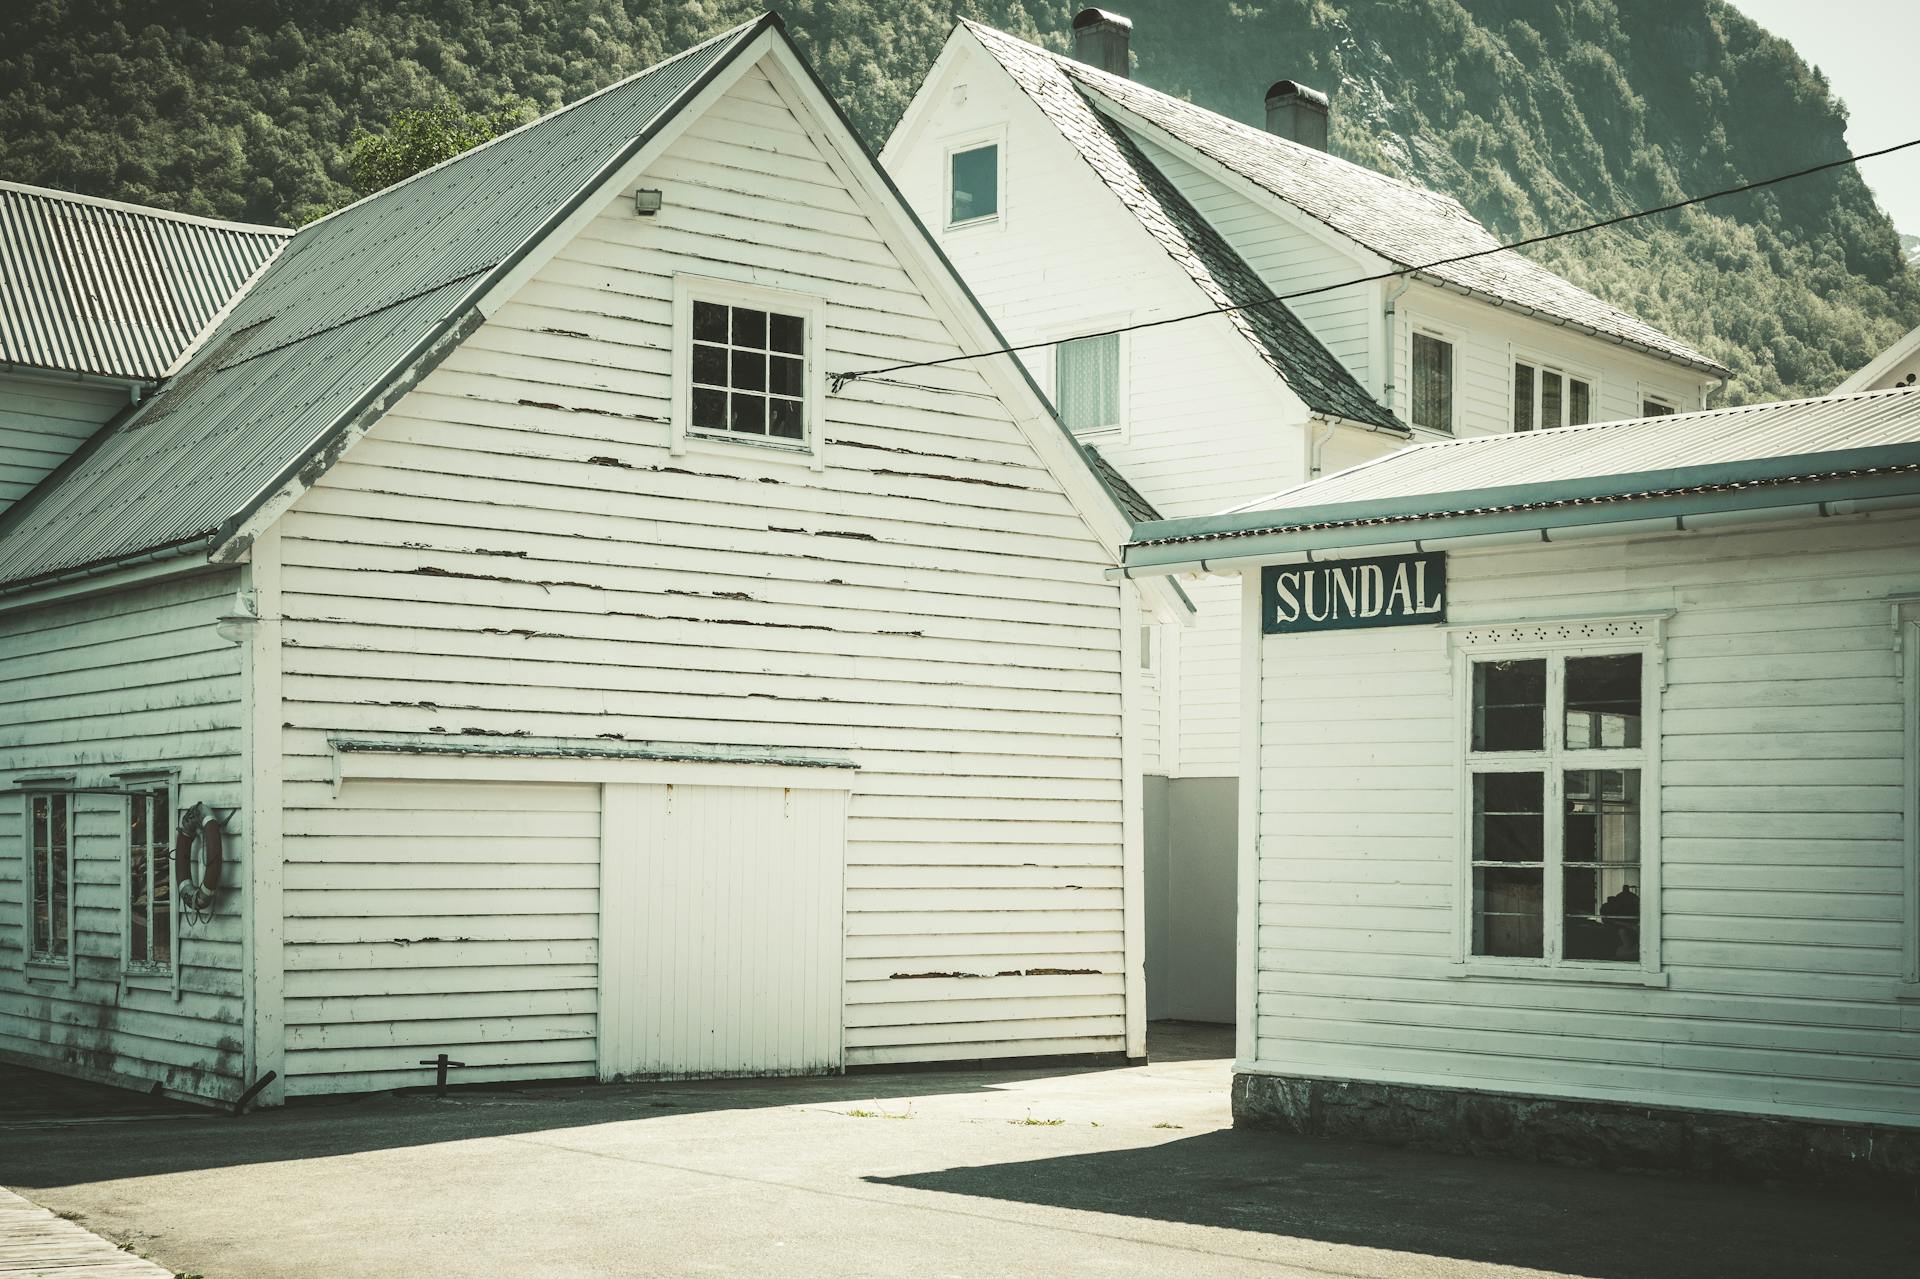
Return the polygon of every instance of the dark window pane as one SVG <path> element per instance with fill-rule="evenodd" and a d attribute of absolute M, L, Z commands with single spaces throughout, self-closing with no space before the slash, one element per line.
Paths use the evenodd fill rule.
<path fill-rule="evenodd" d="M 1544 861 L 1544 773 L 1474 774 L 1474 838 L 1473 855 L 1476 860 L 1517 861 Z"/>
<path fill-rule="evenodd" d="M 151 852 L 147 828 L 148 796 L 137 794 L 129 797 L 128 870 L 129 953 L 133 962 L 144 963 L 149 957 L 147 918 L 150 905 L 148 875 Z"/>
<path fill-rule="evenodd" d="M 1543 428 L 1559 427 L 1563 422 L 1563 383 L 1561 374 L 1543 370 L 1541 378 L 1541 396 L 1540 421 Z"/>
<path fill-rule="evenodd" d="M 1568 386 L 1569 407 L 1568 425 L 1584 425 L 1590 421 L 1590 387 L 1588 383 L 1575 379 L 1569 379 Z"/>
<path fill-rule="evenodd" d="M 1539 868 L 1475 867 L 1474 872 L 1474 925 L 1473 954 L 1509 957 L 1541 957 L 1543 953 L 1543 870 Z"/>
<path fill-rule="evenodd" d="M 693 335 L 696 340 L 723 343 L 727 342 L 729 330 L 728 308 L 722 305 L 696 301 L 693 305 Z"/>
<path fill-rule="evenodd" d="M 1474 664 L 1473 751 L 1526 751 L 1543 749 L 1546 684 L 1546 662 L 1542 659 Z"/>
<path fill-rule="evenodd" d="M 775 356 L 768 361 L 769 383 L 768 389 L 777 394 L 799 397 L 803 394 L 803 364 L 801 360 L 785 358 Z"/>
<path fill-rule="evenodd" d="M 166 790 L 154 793 L 152 828 L 155 838 L 152 847 L 152 880 L 153 920 L 151 933 L 154 959 L 157 963 L 171 963 L 171 915 L 172 868 L 171 821 Z"/>
<path fill-rule="evenodd" d="M 1413 424 L 1439 430 L 1452 431 L 1452 413 L 1453 345 L 1446 341 L 1417 331 L 1412 337 L 1413 389 L 1411 411 Z"/>
<path fill-rule="evenodd" d="M 769 412 L 768 432 L 771 436 L 789 439 L 801 439 L 803 434 L 801 403 L 797 400 L 775 398 L 768 401 Z"/>
<path fill-rule="evenodd" d="M 766 373 L 767 357 L 760 353 L 735 350 L 731 354 L 732 365 L 730 385 L 737 390 L 765 391 L 766 387 Z"/>
<path fill-rule="evenodd" d="M 950 222 L 956 223 L 993 216 L 998 211 L 998 166 L 997 147 L 989 145 L 953 154 L 951 162 L 951 182 L 952 198 Z"/>
<path fill-rule="evenodd" d="M 726 348 L 701 344 L 696 344 L 693 349 L 692 368 L 693 380 L 697 383 L 721 387 L 727 386 L 728 354 Z"/>
<path fill-rule="evenodd" d="M 1638 867 L 1570 867 L 1565 871 L 1563 957 L 1573 960 L 1635 962 L 1640 959 L 1641 904 Z"/>
<path fill-rule="evenodd" d="M 52 931 L 52 953 L 63 957 L 68 953 L 68 915 L 69 886 L 68 879 L 68 802 L 58 797 L 50 801 L 50 920 Z"/>
<path fill-rule="evenodd" d="M 760 396 L 739 394 L 734 394 L 731 399 L 729 429 L 739 433 L 761 435 L 766 434 L 766 400 Z"/>
<path fill-rule="evenodd" d="M 778 314 L 771 314 L 770 319 L 770 349 L 801 355 L 804 345 L 804 321 L 802 317 Z"/>
<path fill-rule="evenodd" d="M 1642 406 L 1642 417 L 1652 417 L 1672 414 L 1676 411 L 1673 406 L 1654 400 L 1644 400 Z"/>
<path fill-rule="evenodd" d="M 1514 381 L 1514 403 L 1513 430 L 1517 432 L 1533 430 L 1535 367 L 1525 363 L 1516 363 Z"/>
<path fill-rule="evenodd" d="M 732 313 L 732 341 L 734 345 L 765 349 L 767 336 L 767 313 L 763 311 L 735 308 Z"/>
<path fill-rule="evenodd" d="M 1640 858 L 1641 799 L 1639 770 L 1570 770 L 1564 774 L 1564 829 L 1563 858 L 1568 863 L 1637 864 Z"/>
<path fill-rule="evenodd" d="M 1635 748 L 1641 746 L 1641 654 L 1623 654 L 1598 657 L 1568 658 L 1566 664 L 1566 746 L 1570 749 L 1606 749 Z"/>
<path fill-rule="evenodd" d="M 48 865 L 49 831 L 49 799 L 35 796 L 29 801 L 31 830 L 29 856 L 32 885 L 33 913 L 30 946 L 30 953 L 45 953 L 51 945 L 52 933 L 50 911 L 51 877 Z"/>
<path fill-rule="evenodd" d="M 692 392 L 692 424 L 695 428 L 711 430 L 727 429 L 727 394 L 723 391 L 695 388 Z"/>

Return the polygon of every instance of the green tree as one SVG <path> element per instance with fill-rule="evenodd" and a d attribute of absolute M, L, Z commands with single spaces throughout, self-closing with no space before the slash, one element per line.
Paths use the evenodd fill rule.
<path fill-rule="evenodd" d="M 345 165 L 352 186 L 358 196 L 369 195 L 486 142 L 531 118 L 532 103 L 516 98 L 490 112 L 468 113 L 448 101 L 424 108 L 399 110 L 382 134 L 359 129 L 349 142 Z"/>

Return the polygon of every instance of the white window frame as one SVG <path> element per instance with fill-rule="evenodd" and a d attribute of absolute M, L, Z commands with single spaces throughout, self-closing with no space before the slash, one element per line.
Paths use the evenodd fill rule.
<path fill-rule="evenodd" d="M 1602 384 L 1598 372 L 1523 347 L 1511 346 L 1509 350 L 1509 363 L 1507 385 L 1507 428 L 1509 432 L 1519 433 L 1513 423 L 1516 398 L 1514 386 L 1518 365 L 1525 364 L 1534 368 L 1534 391 L 1533 418 L 1535 423 L 1528 431 L 1563 429 L 1572 423 L 1558 423 L 1548 426 L 1540 424 L 1543 373 L 1557 373 L 1563 379 L 1562 412 L 1570 416 L 1570 393 L 1565 384 L 1567 379 L 1582 381 L 1589 387 L 1588 425 L 1603 421 L 1601 406 Z"/>
<path fill-rule="evenodd" d="M 1008 201 L 1006 129 L 1002 126 L 953 136 L 943 140 L 942 161 L 942 199 L 940 224 L 946 232 L 968 232 L 991 227 L 1003 229 L 1007 223 Z M 956 155 L 986 147 L 995 146 L 997 200 L 995 213 L 957 221 L 953 220 L 953 160 Z"/>
<path fill-rule="evenodd" d="M 1406 314 L 1405 379 L 1405 395 L 1397 401 L 1403 406 L 1401 412 L 1407 423 L 1415 429 L 1459 436 L 1462 408 L 1461 381 L 1464 344 L 1462 331 L 1409 310 Z M 1453 351 L 1448 426 L 1440 427 L 1417 423 L 1413 419 L 1415 383 L 1415 352 L 1414 339 L 1417 334 L 1448 343 Z"/>
<path fill-rule="evenodd" d="M 1661 703 L 1666 683 L 1664 663 L 1664 615 L 1451 627 L 1457 758 L 1456 898 L 1453 960 L 1457 976 L 1525 979 L 1664 987 L 1668 984 L 1661 941 Z M 1563 874 L 1564 771 L 1638 769 L 1641 775 L 1640 958 L 1638 963 L 1561 959 Z M 1543 957 L 1479 956 L 1473 953 L 1473 776 L 1483 772 L 1540 772 L 1544 774 Z M 1631 654 L 1642 658 L 1642 746 L 1636 749 L 1566 750 L 1561 744 L 1564 727 L 1564 659 Z M 1546 659 L 1548 673 L 1543 750 L 1527 752 L 1473 752 L 1473 667 L 1476 662 Z"/>
<path fill-rule="evenodd" d="M 1636 385 L 1634 418 L 1645 417 L 1645 405 L 1649 402 L 1657 403 L 1665 406 L 1673 415 L 1684 411 L 1680 404 L 1680 398 L 1666 391 L 1652 388 L 1643 384 Z"/>
<path fill-rule="evenodd" d="M 60 981 L 72 986 L 76 979 L 77 937 L 75 933 L 77 885 L 75 879 L 77 867 L 77 790 L 72 776 L 23 778 L 18 784 L 22 798 L 21 831 L 23 863 L 22 884 L 22 969 L 27 980 Z M 66 955 L 58 958 L 35 957 L 33 946 L 33 907 L 37 865 L 34 849 L 34 806 L 38 798 L 65 805 L 67 840 L 65 853 L 67 893 L 66 912 Z"/>
<path fill-rule="evenodd" d="M 1125 328 L 1133 322 L 1132 314 L 1111 314 L 1080 325 L 1071 330 L 1055 330 L 1046 337 L 1048 355 L 1043 382 L 1056 412 L 1065 426 L 1064 412 L 1060 402 L 1059 351 L 1065 343 L 1103 335 Z M 1120 332 L 1115 335 L 1118 341 L 1116 401 L 1119 411 L 1119 421 L 1112 425 L 1084 430 L 1068 429 L 1075 439 L 1096 443 L 1128 443 L 1131 438 L 1131 389 L 1130 364 L 1132 355 L 1130 333 Z"/>
<path fill-rule="evenodd" d="M 120 773 L 114 780 L 125 789 L 119 811 L 122 877 L 120 884 L 122 986 L 169 990 L 178 996 L 181 950 L 180 919 L 176 889 L 183 875 L 181 868 L 169 858 L 171 881 L 168 897 L 169 931 L 169 956 L 164 970 L 136 962 L 132 952 L 132 913 L 130 895 L 133 851 L 131 843 L 131 805 L 158 790 L 167 792 L 168 829 L 160 834 L 170 844 L 180 814 L 178 777 L 173 772 Z"/>
<path fill-rule="evenodd" d="M 744 448 L 763 458 L 806 461 L 815 471 L 824 469 L 826 302 L 821 297 L 715 277 L 676 273 L 673 283 L 673 361 L 670 454 L 678 456 L 693 452 L 738 456 Z M 805 326 L 802 356 L 804 363 L 803 438 L 793 441 L 721 431 L 693 430 L 691 422 L 692 358 L 693 354 L 692 315 L 695 300 L 801 316 Z"/>

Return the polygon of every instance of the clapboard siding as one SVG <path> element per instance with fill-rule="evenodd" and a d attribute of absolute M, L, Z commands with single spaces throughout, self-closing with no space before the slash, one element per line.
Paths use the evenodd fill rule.
<path fill-rule="evenodd" d="M 1458 875 L 1457 710 L 1446 633 L 1430 627 L 1269 638 L 1263 641 L 1258 944 L 1258 1069 L 1920 1124 L 1920 1019 L 1893 995 L 1903 960 L 1902 703 L 1887 598 L 1920 593 L 1913 552 L 1920 521 L 1901 517 L 1449 556 L 1450 617 L 1460 623 L 1671 612 L 1664 644 L 1668 685 L 1661 702 L 1660 950 L 1669 989 L 1453 976 Z"/>
<path fill-rule="evenodd" d="M 24 495 L 130 401 L 128 390 L 13 376 L 0 376 L 0 513 Z"/>
<path fill-rule="evenodd" d="M 384 895 L 415 903 L 446 891 L 437 871 L 384 860 L 381 810 L 328 798 L 329 736 L 396 734 L 745 745 L 844 755 L 858 764 L 847 814 L 847 1062 L 1122 1049 L 1120 664 L 1135 635 L 1101 546 L 979 374 L 963 366 L 853 385 L 826 400 L 825 470 L 752 445 L 703 444 L 669 455 L 672 274 L 715 275 L 827 298 L 827 365 L 837 369 L 954 353 L 943 323 L 770 81 L 756 69 L 668 150 L 645 180 L 666 192 L 664 212 L 644 221 L 614 201 L 317 484 L 282 520 L 284 679 L 290 901 L 344 903 L 289 926 L 288 981 L 338 995 L 390 921 L 356 914 Z M 465 968 L 514 975 L 514 997 L 579 990 L 595 960 L 577 849 L 530 822 L 508 842 L 449 840 L 408 816 L 411 834 L 474 859 L 468 918 L 432 928 L 420 991 L 481 993 L 458 980 Z M 385 1078 L 384 1048 L 316 1044 L 288 1052 L 295 1092 L 337 1090 Z M 568 1035 L 513 1040 L 517 1071 L 556 1074 L 592 1058 Z M 409 996 L 409 974 L 384 963 L 375 985 L 382 1000 Z M 528 906 L 516 884 L 548 874 L 551 909 Z M 534 963 L 569 983 L 551 991 L 526 974 Z M 1100 977 L 1074 985 L 1030 968 Z M 322 874 L 349 858 L 356 875 Z"/>
<path fill-rule="evenodd" d="M 72 775 L 81 787 L 112 788 L 116 772 L 161 768 L 177 772 L 179 803 L 238 807 L 242 801 L 240 652 L 215 634 L 215 620 L 230 609 L 239 574 L 227 571 L 0 615 L 0 1052 L 60 1069 L 112 1075 L 193 1096 L 230 1099 L 243 1087 L 241 920 L 246 845 L 244 828 L 229 845 L 227 882 L 210 923 L 180 925 L 180 992 L 122 981 L 127 854 L 122 801 L 111 795 L 75 795 L 75 982 L 23 977 L 25 902 L 22 796 L 11 782 L 31 773 Z"/>
<path fill-rule="evenodd" d="M 331 784 L 291 783 L 285 787 L 283 898 L 285 947 L 285 1057 L 290 1097 L 417 1084 L 427 1077 L 418 1061 L 441 1052 L 466 1063 L 459 1080 L 583 1077 L 594 1074 L 598 983 L 600 794 L 598 786 L 355 780 L 334 795 Z"/>

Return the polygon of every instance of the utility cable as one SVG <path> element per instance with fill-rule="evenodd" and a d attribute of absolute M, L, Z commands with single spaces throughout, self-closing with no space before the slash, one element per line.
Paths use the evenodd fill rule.
<path fill-rule="evenodd" d="M 1072 339 L 1045 340 L 922 361 L 904 363 L 831 375 L 832 392 L 837 393 L 854 381 L 900 371 L 941 366 L 1053 346 L 1062 341 L 1116 335 L 1299 300 L 1335 290 L 1427 272 L 1440 268 L 1602 229 L 1787 182 L 1920 146 L 1920 137 L 1872 151 L 1852 155 L 1793 171 L 1652 207 L 1631 211 L 1579 226 L 1552 231 L 1466 253 L 1260 299 L 1081 334 Z"/>

